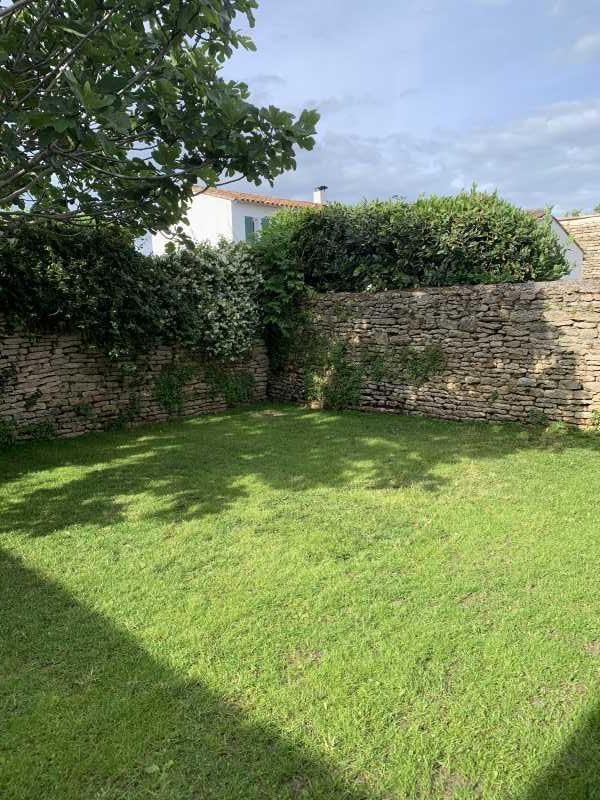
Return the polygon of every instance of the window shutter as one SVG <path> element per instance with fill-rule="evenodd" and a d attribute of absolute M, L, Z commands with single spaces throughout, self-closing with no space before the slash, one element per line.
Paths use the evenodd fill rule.
<path fill-rule="evenodd" d="M 245 218 L 245 234 L 246 242 L 254 237 L 255 230 L 255 226 L 253 217 L 247 216 Z"/>
<path fill-rule="evenodd" d="M 263 217 L 261 221 L 261 228 L 265 228 L 269 225 L 270 221 L 270 217 Z"/>

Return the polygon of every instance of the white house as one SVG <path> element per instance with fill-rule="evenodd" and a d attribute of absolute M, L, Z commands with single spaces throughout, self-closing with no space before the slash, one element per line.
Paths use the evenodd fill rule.
<path fill-rule="evenodd" d="M 294 208 L 317 207 L 325 204 L 325 194 L 327 187 L 321 186 L 314 190 L 313 201 L 294 200 L 244 192 L 231 191 L 217 187 L 204 189 L 197 188 L 188 213 L 187 233 L 194 241 L 215 244 L 222 238 L 231 241 L 244 241 L 254 237 L 277 211 L 283 208 Z M 162 254 L 170 238 L 167 233 L 148 234 L 139 241 L 138 246 L 141 251 L 147 254 Z"/>
<path fill-rule="evenodd" d="M 561 245 L 565 250 L 567 260 L 571 268 L 569 273 L 562 278 L 563 281 L 575 281 L 583 279 L 584 257 L 584 252 L 582 248 L 569 232 L 559 219 L 551 215 L 551 224 L 552 230 Z M 531 209 L 527 211 L 542 223 L 546 219 L 547 209 Z"/>

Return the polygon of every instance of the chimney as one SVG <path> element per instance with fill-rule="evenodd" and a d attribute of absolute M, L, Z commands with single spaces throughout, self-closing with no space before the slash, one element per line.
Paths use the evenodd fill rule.
<path fill-rule="evenodd" d="M 324 185 L 315 188 L 313 195 L 313 201 L 315 204 L 324 205 L 326 202 L 326 192 L 328 187 Z"/>

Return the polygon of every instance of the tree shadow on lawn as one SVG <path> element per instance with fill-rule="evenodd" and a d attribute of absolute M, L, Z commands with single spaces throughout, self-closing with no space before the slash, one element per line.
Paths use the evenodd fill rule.
<path fill-rule="evenodd" d="M 0 752 L 0 795 L 7 800 L 32 800 L 42 798 L 119 800 L 151 797 L 182 800 L 251 800 L 315 798 L 357 800 L 376 797 L 365 787 L 351 786 L 318 754 L 310 751 L 268 726 L 249 721 L 234 701 L 218 696 L 199 683 L 187 681 L 150 657 L 129 635 L 116 629 L 109 620 L 79 604 L 71 595 L 0 550 L 0 706 L 2 725 Z"/>
<path fill-rule="evenodd" d="M 267 410 L 245 411 L 110 434 L 95 434 L 77 439 L 16 447 L 0 468 L 0 485 L 4 484 L 7 500 L 1 516 L 0 531 L 42 536 L 73 525 L 107 526 L 125 520 L 136 503 L 136 519 L 151 519 L 168 524 L 218 513 L 251 494 L 246 481 L 255 480 L 280 491 L 298 492 L 321 487 L 344 487 L 352 484 L 375 490 L 392 490 L 414 485 L 436 493 L 452 479 L 442 474 L 443 468 L 467 460 L 500 460 L 518 450 L 581 448 L 600 452 L 600 442 L 582 434 L 550 438 L 516 425 L 481 423 L 457 423 L 354 412 L 331 414 L 286 407 L 274 413 Z M 62 478 L 60 470 L 73 470 Z M 10 495 L 12 482 L 15 486 L 14 499 Z"/>
<path fill-rule="evenodd" d="M 585 718 L 569 741 L 548 766 L 538 777 L 523 797 L 523 800 L 597 800 L 600 796 L 600 706 L 596 706 Z"/>

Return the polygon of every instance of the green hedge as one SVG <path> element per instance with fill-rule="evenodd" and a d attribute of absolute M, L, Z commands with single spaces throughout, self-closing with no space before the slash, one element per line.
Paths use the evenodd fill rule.
<path fill-rule="evenodd" d="M 97 346 L 114 358 L 129 359 L 160 344 L 180 344 L 210 357 L 223 360 L 235 359 L 247 351 L 260 330 L 260 295 L 262 279 L 255 261 L 246 247 L 224 243 L 218 248 L 203 246 L 160 257 L 147 257 L 136 251 L 131 240 L 119 230 L 92 227 L 74 230 L 62 225 L 24 226 L 15 229 L 12 236 L 0 239 L 0 312 L 11 328 L 33 333 L 79 331 L 86 341 Z"/>
<path fill-rule="evenodd" d="M 549 218 L 544 224 L 497 196 L 473 190 L 456 196 L 423 198 L 413 203 L 402 201 L 364 203 L 353 207 L 335 203 L 322 208 L 281 213 L 274 218 L 257 245 L 269 277 L 275 262 L 277 274 L 301 275 L 308 286 L 318 291 L 372 291 L 449 285 L 554 280 L 565 274 L 567 267 L 563 251 L 551 230 Z"/>

